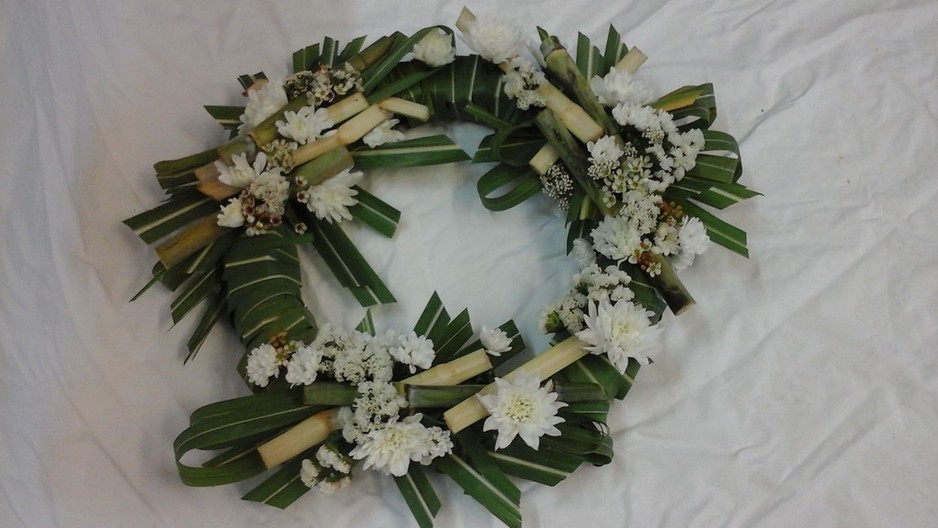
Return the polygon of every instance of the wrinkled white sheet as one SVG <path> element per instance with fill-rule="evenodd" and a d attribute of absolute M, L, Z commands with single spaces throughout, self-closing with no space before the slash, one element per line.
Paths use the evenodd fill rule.
<path fill-rule="evenodd" d="M 739 138 L 746 170 L 743 181 L 765 195 L 727 210 L 723 217 L 748 230 L 752 259 L 745 260 L 715 246 L 682 276 L 699 303 L 692 312 L 665 320 L 665 350 L 611 417 L 617 457 L 607 468 L 584 468 L 555 488 L 523 483 L 526 527 L 747 527 L 938 526 L 938 320 L 938 213 L 933 205 L 938 193 L 938 5 L 931 1 L 848 2 L 692 1 L 602 3 L 570 1 L 471 2 L 477 14 L 507 5 L 518 22 L 541 25 L 572 43 L 578 30 L 601 41 L 610 22 L 651 57 L 640 74 L 660 92 L 686 84 L 714 81 L 721 110 L 716 127 Z M 200 489 L 185 488 L 175 475 L 171 443 L 197 407 L 247 392 L 232 370 L 242 348 L 228 332 L 215 331 L 194 363 L 181 364 L 191 320 L 171 329 L 168 292 L 156 288 L 131 305 L 127 301 L 147 279 L 153 253 L 119 221 L 154 205 L 162 196 L 148 168 L 155 161 L 195 152 L 221 140 L 222 133 L 200 106 L 238 101 L 238 73 L 286 74 L 291 51 L 329 35 L 341 40 L 454 22 L 461 2 L 274 2 L 98 0 L 5 0 L 0 3 L 0 346 L 0 527 L 97 527 L 416 526 L 390 480 L 366 473 L 333 499 L 310 494 L 285 511 L 239 500 L 248 484 Z M 434 289 L 454 311 L 468 306 L 478 326 L 514 318 L 534 345 L 540 308 L 567 289 L 572 265 L 562 254 L 563 222 L 544 198 L 496 215 L 480 207 L 474 186 L 481 167 L 447 167 L 369 175 L 366 187 L 405 212 L 393 242 L 353 229 L 362 249 L 402 302 L 376 312 L 379 325 L 408 327 Z M 309 258 L 307 292 L 320 320 L 353 325 L 363 313 Z M 445 503 L 437 526 L 472 527 L 501 525 L 450 482 L 437 481 Z M 464 146 L 473 149 L 481 130 L 453 127 Z"/>

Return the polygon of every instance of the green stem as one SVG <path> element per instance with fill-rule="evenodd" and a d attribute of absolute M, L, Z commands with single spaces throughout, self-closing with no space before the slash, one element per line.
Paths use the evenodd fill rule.
<path fill-rule="evenodd" d="M 541 51 L 545 59 L 547 69 L 553 73 L 569 91 L 573 93 L 575 99 L 586 112 L 593 119 L 603 128 L 607 135 L 611 135 L 615 133 L 616 128 L 615 124 L 606 112 L 589 86 L 589 82 L 583 75 L 568 52 L 560 43 L 556 37 L 550 36 L 541 43 Z"/>
<path fill-rule="evenodd" d="M 681 281 L 667 259 L 659 255 L 655 255 L 655 262 L 661 265 L 661 273 L 650 279 L 655 288 L 660 294 L 675 315 L 679 315 L 692 307 L 695 303 L 695 301 Z"/>

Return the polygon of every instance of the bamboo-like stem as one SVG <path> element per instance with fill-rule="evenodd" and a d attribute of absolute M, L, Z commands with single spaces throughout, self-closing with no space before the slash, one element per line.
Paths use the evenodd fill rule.
<path fill-rule="evenodd" d="M 156 248 L 156 252 L 160 261 L 168 269 L 179 263 L 227 233 L 231 229 L 217 225 L 216 215 L 212 214 L 197 221 L 178 234 L 163 243 Z"/>
<path fill-rule="evenodd" d="M 390 36 L 386 36 L 379 39 L 348 60 L 347 63 L 360 72 L 379 61 L 391 48 L 396 40 Z"/>
<path fill-rule="evenodd" d="M 611 212 L 604 204 L 600 195 L 587 171 L 586 156 L 581 147 L 572 136 L 571 133 L 550 109 L 539 112 L 535 119 L 535 124 L 558 154 L 572 175 L 585 190 L 589 199 L 596 205 L 603 214 L 608 216 Z"/>
<path fill-rule="evenodd" d="M 616 128 L 614 123 L 591 89 L 588 81 L 583 75 L 573 59 L 556 37 L 551 36 L 543 41 L 540 49 L 545 58 L 547 69 L 554 73 L 557 78 L 571 91 L 582 109 L 600 126 L 606 134 L 612 134 Z"/>
<path fill-rule="evenodd" d="M 548 109 L 552 111 L 568 130 L 583 143 L 599 140 L 604 134 L 604 129 L 580 106 L 566 96 L 557 88 L 549 83 L 544 83 L 534 91 L 543 98 Z"/>
<path fill-rule="evenodd" d="M 338 419 L 338 408 L 329 410 L 321 412 L 314 415 L 257 448 L 265 467 L 269 469 L 277 466 L 325 440 L 331 432 L 341 428 Z"/>
<path fill-rule="evenodd" d="M 422 104 L 394 97 L 391 97 L 379 103 L 378 106 L 385 110 L 399 115 L 403 115 L 425 122 L 429 119 L 430 115 L 429 107 Z"/>
<path fill-rule="evenodd" d="M 231 186 L 219 181 L 220 172 L 214 162 L 198 168 L 193 172 L 198 182 L 197 189 L 201 192 L 217 201 L 221 201 L 241 192 L 241 188 Z"/>
<path fill-rule="evenodd" d="M 231 165 L 233 156 L 240 154 L 245 154 L 249 159 L 257 152 L 257 146 L 251 137 L 237 137 L 217 149 L 219 159 L 227 165 Z"/>
<path fill-rule="evenodd" d="M 588 353 L 582 341 L 575 337 L 570 337 L 546 351 L 504 376 L 505 381 L 513 382 L 519 375 L 536 375 L 541 382 L 583 357 Z M 451 432 L 457 433 L 486 417 L 489 413 L 477 397 L 492 394 L 497 390 L 497 385 L 493 383 L 488 385 L 472 397 L 468 398 L 444 413 L 444 419 Z"/>
<path fill-rule="evenodd" d="M 540 175 L 544 175 L 551 166 L 559 159 L 559 155 L 555 149 L 549 144 L 545 144 L 535 155 L 529 162 L 529 166 L 537 173 Z"/>
<path fill-rule="evenodd" d="M 338 146 L 313 160 L 300 166 L 294 173 L 295 176 L 304 178 L 310 186 L 317 185 L 323 182 L 345 170 L 351 168 L 354 164 L 354 160 L 347 148 L 343 146 Z"/>
<path fill-rule="evenodd" d="M 312 405 L 327 406 L 345 406 L 352 405 L 359 394 L 356 388 L 350 384 L 344 383 L 325 381 L 317 381 L 303 388 L 303 403 Z"/>
<path fill-rule="evenodd" d="M 471 384 L 461 384 L 445 386 L 413 385 L 405 385 L 403 395 L 406 399 L 410 408 L 437 408 L 444 409 L 449 408 L 476 394 L 485 385 Z"/>
<path fill-rule="evenodd" d="M 295 112 L 309 105 L 308 100 L 304 97 L 298 97 L 288 103 L 263 121 L 247 134 L 254 142 L 257 147 L 263 147 L 280 136 L 276 125 L 276 122 L 284 119 L 284 114 L 289 111 Z"/>
<path fill-rule="evenodd" d="M 468 8 L 464 6 L 460 13 L 455 25 L 461 32 L 466 32 L 468 28 L 468 25 L 475 21 L 476 17 Z"/>
<path fill-rule="evenodd" d="M 354 116 L 368 108 L 369 104 L 363 94 L 359 93 L 355 93 L 337 102 L 326 108 L 326 111 L 331 121 L 335 124 L 339 124 Z"/>
<path fill-rule="evenodd" d="M 158 175 L 166 175 L 185 171 L 213 162 L 218 159 L 219 155 L 217 149 L 213 148 L 180 159 L 160 161 L 153 166 Z"/>
<path fill-rule="evenodd" d="M 626 72 L 633 75 L 638 69 L 648 58 L 642 51 L 637 48 L 633 47 L 627 53 L 614 67 L 615 69 Z"/>
<path fill-rule="evenodd" d="M 455 385 L 491 369 L 492 365 L 488 355 L 483 348 L 446 363 L 441 364 L 402 380 L 398 386 L 409 385 L 419 385 L 436 386 Z"/>
<path fill-rule="evenodd" d="M 366 134 L 392 115 L 388 112 L 382 109 L 377 105 L 373 105 L 359 113 L 341 125 L 337 130 L 335 134 L 321 138 L 314 142 L 300 147 L 293 152 L 293 158 L 294 166 L 298 166 L 308 162 L 338 147 L 350 144 L 360 139 Z"/>
<path fill-rule="evenodd" d="M 659 265 L 661 270 L 659 274 L 651 278 L 652 283 L 675 315 L 680 315 L 688 310 L 696 303 L 666 258 L 660 255 L 654 255 L 655 262 Z"/>

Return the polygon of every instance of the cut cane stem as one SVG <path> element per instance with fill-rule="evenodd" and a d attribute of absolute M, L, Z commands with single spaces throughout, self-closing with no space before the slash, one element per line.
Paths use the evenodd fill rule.
<path fill-rule="evenodd" d="M 266 468 L 270 469 L 277 466 L 316 445 L 326 440 L 330 433 L 340 428 L 338 417 L 338 408 L 318 413 L 301 422 L 285 432 L 262 445 L 257 448 Z"/>
<path fill-rule="evenodd" d="M 407 378 L 397 384 L 399 389 L 406 385 L 415 385 L 436 386 L 455 385 L 489 370 L 493 368 L 488 355 L 483 348 L 471 353 L 446 363 L 441 364 Z"/>
<path fill-rule="evenodd" d="M 660 255 L 654 255 L 655 263 L 660 266 L 660 273 L 653 277 L 651 277 L 651 281 L 674 315 L 680 315 L 688 310 L 695 305 L 695 301 L 690 294 L 666 258 Z"/>
<path fill-rule="evenodd" d="M 513 382 L 520 375 L 536 375 L 541 382 L 588 354 L 584 347 L 584 343 L 575 337 L 570 337 L 534 358 L 503 377 L 506 381 Z M 493 383 L 488 385 L 472 397 L 468 398 L 444 413 L 444 419 L 451 432 L 457 433 L 486 417 L 489 413 L 477 397 L 492 394 L 497 390 L 497 385 Z"/>
<path fill-rule="evenodd" d="M 217 167 L 213 162 L 198 168 L 192 172 L 198 181 L 197 189 L 201 192 L 217 201 L 221 201 L 241 192 L 241 188 L 235 187 L 224 183 L 219 180 L 220 173 Z"/>
<path fill-rule="evenodd" d="M 157 247 L 156 252 L 161 263 L 168 269 L 179 263 L 219 238 L 231 229 L 217 225 L 217 216 L 213 214 L 199 220 L 172 238 Z"/>
<path fill-rule="evenodd" d="M 314 186 L 319 184 L 347 169 L 350 169 L 354 164 L 354 160 L 346 147 L 342 146 L 338 146 L 313 160 L 301 166 L 294 172 L 294 176 L 304 178 L 309 186 Z"/>
<path fill-rule="evenodd" d="M 537 173 L 540 175 L 544 175 L 551 166 L 559 159 L 559 155 L 555 149 L 549 144 L 545 144 L 535 155 L 529 162 L 529 166 Z"/>
<path fill-rule="evenodd" d="M 338 147 L 348 145 L 360 139 L 366 134 L 391 116 L 391 114 L 377 105 L 372 105 L 344 123 L 337 130 L 335 134 L 324 137 L 312 143 L 303 146 L 294 151 L 293 156 L 294 167 L 308 162 Z"/>
<path fill-rule="evenodd" d="M 379 103 L 378 106 L 385 110 L 395 114 L 407 116 L 416 119 L 420 121 L 425 122 L 429 119 L 430 115 L 429 107 L 425 105 L 394 97 L 391 97 Z"/>
<path fill-rule="evenodd" d="M 360 93 L 356 93 L 326 108 L 330 120 L 335 124 L 341 123 L 367 109 L 370 105 L 364 95 Z"/>
<path fill-rule="evenodd" d="M 560 43 L 556 37 L 550 36 L 542 42 L 540 49 L 545 58 L 546 66 L 574 96 L 582 109 L 597 125 L 602 127 L 605 134 L 611 134 L 615 129 L 615 125 L 591 89 L 588 82 L 568 52 Z"/>
<path fill-rule="evenodd" d="M 633 75 L 638 69 L 648 58 L 642 51 L 634 47 L 627 52 L 627 53 L 614 67 L 615 69 L 626 72 Z"/>

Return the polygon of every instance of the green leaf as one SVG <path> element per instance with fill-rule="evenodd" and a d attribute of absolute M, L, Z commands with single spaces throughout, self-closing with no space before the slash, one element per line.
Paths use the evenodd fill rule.
<path fill-rule="evenodd" d="M 476 185 L 481 201 L 486 208 L 492 211 L 501 211 L 509 209 L 525 201 L 536 194 L 541 190 L 540 177 L 529 167 L 514 167 L 504 164 L 499 164 L 481 177 Z M 497 195 L 493 194 L 508 186 L 508 190 Z"/>
<path fill-rule="evenodd" d="M 232 136 L 236 135 L 241 124 L 240 116 L 244 113 L 244 106 L 217 106 L 209 105 L 204 107 L 209 114 L 226 130 L 230 132 Z"/>
<path fill-rule="evenodd" d="M 217 202 L 195 189 L 178 193 L 161 205 L 123 221 L 123 223 L 129 227 L 146 243 L 152 243 L 182 228 L 191 222 L 217 212 L 219 207 Z"/>
<path fill-rule="evenodd" d="M 458 162 L 470 159 L 468 155 L 450 139 L 444 135 L 438 135 L 385 144 L 374 148 L 362 147 L 351 152 L 358 168 L 365 170 L 379 168 L 396 168 L 435 165 Z"/>
<path fill-rule="evenodd" d="M 687 200 L 678 201 L 683 208 L 685 213 L 693 217 L 699 218 L 706 227 L 709 238 L 714 242 L 736 253 L 748 258 L 747 240 L 746 233 L 738 228 L 718 218 L 701 207 Z"/>
<path fill-rule="evenodd" d="M 487 478 L 465 460 L 455 454 L 451 454 L 434 460 L 434 465 L 453 480 L 471 496 L 494 515 L 511 528 L 522 528 L 521 515 L 519 502 L 515 500 Z"/>
<path fill-rule="evenodd" d="M 311 70 L 319 64 L 320 60 L 320 52 L 319 54 L 320 44 L 315 44 L 306 47 L 295 52 L 292 57 L 293 67 L 293 72 L 295 73 L 306 70 Z"/>
<path fill-rule="evenodd" d="M 358 203 L 348 209 L 352 216 L 360 220 L 379 233 L 389 238 L 394 236 L 401 215 L 400 211 L 359 187 L 355 186 L 354 188 L 358 193 L 356 197 Z"/>
<path fill-rule="evenodd" d="M 605 63 L 602 55 L 598 49 L 593 45 L 588 37 L 582 33 L 578 33 L 576 64 L 580 71 L 587 81 L 594 76 L 600 76 L 605 74 L 608 68 L 604 69 Z"/>
<path fill-rule="evenodd" d="M 313 456 L 318 447 L 298 456 L 242 497 L 243 500 L 264 503 L 282 509 L 286 508 L 311 489 L 299 478 L 303 459 Z"/>
<path fill-rule="evenodd" d="M 366 39 L 366 36 L 361 36 L 354 39 L 345 46 L 337 58 L 336 62 L 339 63 L 344 62 L 360 52 Z"/>
<path fill-rule="evenodd" d="M 376 336 L 376 328 L 374 323 L 372 311 L 369 309 L 365 309 L 365 315 L 360 323 L 356 326 L 356 330 L 360 332 L 368 334 L 372 336 Z"/>
<path fill-rule="evenodd" d="M 445 331 L 446 326 L 449 322 L 449 316 L 437 292 L 434 292 L 429 299 L 414 328 L 414 332 L 419 335 L 427 336 L 431 341 L 436 335 Z M 432 330 L 439 328 L 438 333 Z"/>
<path fill-rule="evenodd" d="M 443 29 L 447 33 L 452 34 L 452 30 L 444 26 L 432 26 L 423 29 L 408 38 L 398 41 L 384 57 L 371 67 L 362 72 L 363 92 L 369 93 L 376 88 L 399 62 L 406 55 L 412 51 L 414 45 L 418 42 L 426 35 L 437 28 Z"/>
<path fill-rule="evenodd" d="M 441 506 L 440 501 L 421 466 L 411 463 L 407 474 L 401 477 L 394 477 L 395 482 L 418 524 L 422 528 L 432 528 L 434 519 Z"/>
<path fill-rule="evenodd" d="M 603 70 L 603 74 L 608 72 L 628 53 L 628 49 L 626 45 L 622 43 L 620 35 L 614 27 L 610 25 L 607 37 L 605 49 Z"/>
<path fill-rule="evenodd" d="M 394 297 L 344 232 L 337 226 L 308 215 L 308 224 L 315 235 L 314 246 L 339 282 L 350 290 L 362 306 L 369 306 L 397 302 Z"/>
<path fill-rule="evenodd" d="M 463 310 L 454 318 L 447 325 L 444 331 L 433 340 L 434 346 L 437 353 L 434 362 L 438 364 L 450 361 L 460 356 L 457 353 L 473 335 L 468 310 Z"/>
<path fill-rule="evenodd" d="M 219 292 L 219 294 L 210 300 L 206 306 L 200 321 L 187 342 L 187 346 L 189 353 L 183 362 L 187 362 L 194 359 L 211 330 L 227 307 L 225 300 L 225 296 L 223 292 Z"/>
<path fill-rule="evenodd" d="M 521 478 L 550 486 L 554 486 L 579 467 L 584 458 L 578 456 L 546 449 L 535 450 L 522 443 L 516 442 L 504 449 L 487 453 L 505 473 Z"/>

